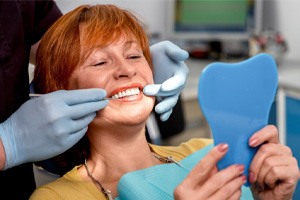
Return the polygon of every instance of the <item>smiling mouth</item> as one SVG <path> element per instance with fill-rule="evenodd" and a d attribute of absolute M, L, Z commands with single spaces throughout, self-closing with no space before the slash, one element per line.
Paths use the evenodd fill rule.
<path fill-rule="evenodd" d="M 111 96 L 112 99 L 120 99 L 126 97 L 137 95 L 141 94 L 140 93 L 140 89 L 138 87 L 136 88 L 132 88 L 125 90 L 121 92 L 119 92 Z"/>

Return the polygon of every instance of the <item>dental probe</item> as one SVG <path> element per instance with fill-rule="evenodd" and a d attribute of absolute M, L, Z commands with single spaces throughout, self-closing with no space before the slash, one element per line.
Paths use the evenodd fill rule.
<path fill-rule="evenodd" d="M 30 93 L 29 96 L 30 97 L 32 98 L 42 96 L 43 94 Z M 103 100 L 113 100 L 113 98 L 105 97 L 107 98 L 103 98 Z"/>

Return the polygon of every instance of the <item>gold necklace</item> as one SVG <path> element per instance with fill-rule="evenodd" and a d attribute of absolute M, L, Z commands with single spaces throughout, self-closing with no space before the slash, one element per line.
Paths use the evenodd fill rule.
<path fill-rule="evenodd" d="M 88 175 L 92 180 L 94 183 L 98 184 L 101 189 L 101 192 L 105 195 L 108 200 L 113 200 L 113 198 L 110 190 L 104 188 L 104 187 L 98 180 L 94 178 L 92 174 L 91 174 L 87 165 L 86 159 L 85 158 L 84 165 Z M 168 163 L 174 163 L 182 167 L 182 165 L 171 156 L 165 157 L 159 155 L 153 152 L 152 155 L 157 159 L 163 162 Z"/>
<path fill-rule="evenodd" d="M 105 195 L 108 200 L 113 200 L 113 198 L 111 194 L 111 191 L 104 188 L 102 184 L 97 180 L 93 177 L 88 168 L 87 163 L 85 158 L 84 165 L 88 175 L 92 180 L 92 181 L 96 183 L 100 186 L 101 190 L 101 192 Z"/>
<path fill-rule="evenodd" d="M 183 166 L 171 156 L 165 157 L 159 155 L 153 152 L 154 153 L 152 153 L 154 157 L 163 162 L 168 163 L 174 163 L 181 167 Z"/>

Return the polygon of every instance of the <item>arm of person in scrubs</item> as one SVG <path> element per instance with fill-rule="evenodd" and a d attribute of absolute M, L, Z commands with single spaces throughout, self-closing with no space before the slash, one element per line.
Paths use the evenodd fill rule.
<path fill-rule="evenodd" d="M 36 98 L 31 99 L 26 102 L 4 122 L 0 124 L 0 169 L 3 170 L 28 162 L 40 161 L 57 155 L 65 151 L 71 147 L 82 138 L 86 131 L 89 124 L 96 116 L 96 112 L 104 108 L 108 104 L 108 100 L 105 100 L 106 95 L 106 91 L 101 89 L 83 89 L 81 90 L 62 90 L 46 94 Z M 38 44 L 32 48 L 31 63 L 35 64 L 35 52 Z"/>

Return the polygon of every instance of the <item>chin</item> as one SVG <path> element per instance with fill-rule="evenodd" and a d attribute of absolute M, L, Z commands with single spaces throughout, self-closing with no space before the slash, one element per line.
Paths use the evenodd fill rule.
<path fill-rule="evenodd" d="M 138 125 L 142 123 L 145 123 L 154 107 L 152 106 L 139 106 L 135 105 L 137 106 L 128 106 L 121 108 L 118 109 L 114 108 L 113 109 L 108 107 L 98 112 L 97 115 L 96 123 L 100 125 L 101 123 L 102 125 L 106 124 L 110 126 L 113 124 L 126 125 L 131 126 Z"/>
<path fill-rule="evenodd" d="M 146 121 L 148 118 L 152 110 L 153 109 L 144 109 L 146 108 L 141 109 L 135 108 L 137 109 L 130 110 L 119 112 L 119 116 L 116 117 L 122 121 L 126 121 L 132 125 L 136 123 L 137 124 L 139 124 Z"/>

